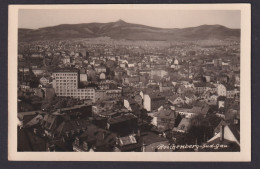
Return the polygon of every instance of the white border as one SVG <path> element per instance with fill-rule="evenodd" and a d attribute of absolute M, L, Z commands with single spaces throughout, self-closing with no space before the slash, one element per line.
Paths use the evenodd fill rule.
<path fill-rule="evenodd" d="M 114 4 L 112 5 L 9 5 L 8 41 L 8 160 L 15 161 L 247 161 L 251 161 L 251 5 L 249 4 L 149 4 L 145 5 L 141 4 L 129 4 L 125 5 L 119 4 Z M 152 9 L 191 10 L 241 10 L 241 69 L 241 100 L 240 104 L 241 120 L 241 137 L 240 142 L 241 148 L 241 152 L 179 152 L 147 153 L 133 152 L 129 153 L 123 152 L 118 153 L 114 152 L 106 153 L 108 152 L 77 152 L 17 152 L 17 62 L 18 40 L 17 36 L 18 24 L 18 10 L 21 9 L 105 9 Z"/>

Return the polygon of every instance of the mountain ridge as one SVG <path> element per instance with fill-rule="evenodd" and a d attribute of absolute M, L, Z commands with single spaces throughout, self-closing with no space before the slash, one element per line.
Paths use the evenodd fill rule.
<path fill-rule="evenodd" d="M 47 40 L 62 40 L 82 38 L 90 38 L 103 37 L 105 36 L 114 39 L 139 40 L 153 40 L 157 41 L 178 40 L 192 40 L 215 39 L 219 39 L 221 40 L 225 39 L 234 38 L 238 39 L 240 36 L 240 29 L 234 29 L 228 28 L 222 25 L 201 25 L 196 27 L 178 28 L 161 28 L 143 25 L 139 24 L 129 23 L 122 20 L 119 20 L 115 22 L 102 23 L 94 22 L 90 23 L 70 24 L 63 24 L 35 29 L 19 28 L 18 31 L 18 40 L 21 42 Z"/>

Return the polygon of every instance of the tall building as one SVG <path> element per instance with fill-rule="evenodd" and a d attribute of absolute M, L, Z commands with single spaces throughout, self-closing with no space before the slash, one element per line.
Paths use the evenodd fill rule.
<path fill-rule="evenodd" d="M 81 88 L 77 87 L 79 86 L 79 71 L 76 69 L 63 69 L 53 72 L 53 87 L 57 96 L 71 97 L 81 99 L 90 99 L 93 101 L 95 101 L 95 90 L 93 87 Z"/>

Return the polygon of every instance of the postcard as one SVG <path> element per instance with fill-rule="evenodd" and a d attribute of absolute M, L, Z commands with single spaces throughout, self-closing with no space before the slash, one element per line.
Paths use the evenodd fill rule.
<path fill-rule="evenodd" d="M 251 161 L 251 155 L 251 9 L 250 4 L 232 4 L 122 4 L 42 5 L 9 5 L 8 44 L 8 159 L 12 161 L 165 161 L 171 162 L 180 161 Z"/>

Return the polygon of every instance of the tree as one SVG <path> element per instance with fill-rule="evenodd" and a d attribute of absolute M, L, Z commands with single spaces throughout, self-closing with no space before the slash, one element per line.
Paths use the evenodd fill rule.
<path fill-rule="evenodd" d="M 31 88 L 37 88 L 39 85 L 39 78 L 38 78 L 35 76 L 34 76 L 30 79 L 29 84 Z"/>
<path fill-rule="evenodd" d="M 212 127 L 216 127 L 221 121 L 221 118 L 218 117 L 214 114 L 208 114 L 207 118 L 209 121 Z"/>
<path fill-rule="evenodd" d="M 53 100 L 45 100 L 42 102 L 41 109 L 46 110 L 50 110 L 51 109 Z"/>
<path fill-rule="evenodd" d="M 68 98 L 67 103 L 67 107 L 71 107 L 76 105 L 79 104 L 77 100 L 73 98 Z"/>
<path fill-rule="evenodd" d="M 191 120 L 191 124 L 190 133 L 193 139 L 199 144 L 206 141 L 207 139 L 208 138 L 212 136 L 212 132 L 213 130 L 207 118 L 206 119 L 203 115 L 199 114 L 200 115 L 194 116 Z"/>
<path fill-rule="evenodd" d="M 141 112 L 140 117 L 143 123 L 144 121 L 145 123 L 150 124 L 152 120 L 152 117 L 148 116 L 148 113 L 146 109 L 141 109 Z"/>
<path fill-rule="evenodd" d="M 65 98 L 63 98 L 59 100 L 54 106 L 54 108 L 55 110 L 60 109 L 68 106 L 66 106 L 67 104 L 65 103 L 67 103 Z"/>

